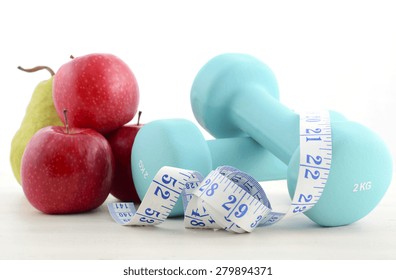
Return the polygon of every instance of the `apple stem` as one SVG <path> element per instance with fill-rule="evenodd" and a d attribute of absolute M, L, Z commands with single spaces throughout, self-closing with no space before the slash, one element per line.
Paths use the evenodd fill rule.
<path fill-rule="evenodd" d="M 70 55 L 70 59 L 74 59 L 75 57 L 72 55 Z"/>
<path fill-rule="evenodd" d="M 70 134 L 69 129 L 67 114 L 67 109 L 64 109 L 63 112 L 65 121 L 65 125 L 67 134 Z"/>
<path fill-rule="evenodd" d="M 16 67 L 20 70 L 31 73 L 32 72 L 40 71 L 40 70 L 45 69 L 52 75 L 50 76 L 54 76 L 55 74 L 55 73 L 50 67 L 46 66 L 39 66 L 31 68 L 24 68 L 20 66 Z"/>
<path fill-rule="evenodd" d="M 138 118 L 137 125 L 141 124 L 140 123 L 140 119 L 142 112 L 143 111 L 139 111 L 138 114 Z"/>

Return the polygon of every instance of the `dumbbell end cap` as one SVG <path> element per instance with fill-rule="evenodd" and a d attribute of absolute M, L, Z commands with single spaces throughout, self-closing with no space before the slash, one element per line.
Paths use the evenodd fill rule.
<path fill-rule="evenodd" d="M 136 189 L 140 199 L 143 199 L 154 176 L 163 166 L 169 166 L 198 171 L 204 175 L 209 173 L 212 166 L 212 162 L 210 152 L 206 142 L 202 134 L 199 130 L 192 122 L 182 119 L 170 119 L 166 120 L 160 120 L 151 122 L 143 126 L 139 131 L 135 139 L 132 149 L 131 162 L 133 178 Z M 171 213 L 171 216 L 181 216 L 184 212 L 180 198 Z"/>
<path fill-rule="evenodd" d="M 259 95 L 266 93 L 279 100 L 279 94 L 277 82 L 273 73 L 269 67 L 255 57 L 246 54 L 230 53 L 226 53 L 213 58 L 202 67 L 195 78 L 192 87 L 190 96 L 192 109 L 197 120 L 207 131 L 217 138 L 238 137 L 247 136 L 241 129 L 237 127 L 232 119 L 232 106 L 245 106 L 245 104 L 235 104 L 235 94 L 242 98 L 246 97 L 250 103 L 256 100 L 250 100 L 253 93 L 253 98 Z M 250 110 L 247 106 L 246 110 Z"/>
<path fill-rule="evenodd" d="M 325 188 L 321 197 L 315 206 L 304 214 L 316 223 L 322 226 L 341 226 L 350 224 L 361 219 L 370 213 L 379 203 L 385 194 L 391 182 L 393 171 L 393 166 L 391 154 L 383 140 L 375 133 L 363 125 L 353 122 L 344 122 L 332 123 L 332 130 L 333 146 L 331 167 Z M 299 162 L 300 157 L 298 149 L 294 154 L 290 162 L 288 170 L 288 183 L 289 193 L 291 197 L 294 195 L 298 174 Z"/>

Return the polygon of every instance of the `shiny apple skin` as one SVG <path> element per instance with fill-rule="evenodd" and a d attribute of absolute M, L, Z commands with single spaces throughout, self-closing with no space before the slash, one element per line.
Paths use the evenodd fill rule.
<path fill-rule="evenodd" d="M 91 128 L 103 134 L 110 132 L 128 123 L 136 114 L 139 102 L 139 90 L 137 81 L 133 73 L 127 64 L 119 58 L 111 54 L 95 53 L 75 58 L 61 66 L 54 77 L 53 88 L 53 97 L 56 110 L 63 123 L 65 123 L 63 112 L 65 108 L 68 110 L 68 122 L 70 127 Z"/>
<path fill-rule="evenodd" d="M 105 138 L 97 132 L 91 129 L 72 128 L 68 134 L 64 127 L 47 127 L 38 131 L 29 142 L 23 155 L 21 171 L 23 190 L 29 202 L 37 209 L 46 214 L 65 214 L 85 212 L 99 207 L 106 199 L 110 192 L 114 170 L 114 160 L 110 146 Z"/>
<path fill-rule="evenodd" d="M 139 130 L 143 125 L 139 125 L 126 125 L 112 132 L 106 136 L 112 149 L 115 160 L 115 172 L 111 192 L 112 195 L 122 201 L 140 203 L 140 200 L 135 188 L 132 175 L 131 162 L 131 153 L 133 144 L 136 136 Z"/>

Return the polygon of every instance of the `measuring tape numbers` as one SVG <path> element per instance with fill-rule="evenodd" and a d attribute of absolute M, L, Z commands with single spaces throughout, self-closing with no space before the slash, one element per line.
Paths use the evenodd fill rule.
<path fill-rule="evenodd" d="M 151 183 L 145 196 L 137 210 L 133 203 L 116 202 L 107 204 L 109 211 L 114 220 L 121 225 L 146 226 L 151 226 L 160 224 L 166 220 L 180 196 L 183 201 L 184 211 L 184 224 L 186 228 L 221 229 L 237 233 L 251 232 L 258 226 L 267 226 L 279 222 L 282 218 L 304 212 L 310 209 L 318 202 L 325 187 L 330 170 L 332 150 L 331 130 L 329 112 L 324 112 L 304 114 L 300 114 L 300 157 L 299 172 L 296 189 L 289 209 L 286 213 L 274 212 L 266 195 L 260 184 L 249 175 L 235 168 L 228 166 L 221 166 L 209 173 L 205 178 L 197 172 L 173 167 L 162 167 L 155 176 Z"/>
<path fill-rule="evenodd" d="M 312 208 L 319 200 L 324 190 L 330 172 L 332 156 L 332 139 L 330 119 L 330 115 L 328 111 L 324 111 L 317 113 L 308 113 L 300 115 L 300 157 L 299 172 L 297 182 L 296 191 L 291 203 L 292 207 L 288 213 L 288 215 L 294 214 L 300 212 L 304 212 Z"/>

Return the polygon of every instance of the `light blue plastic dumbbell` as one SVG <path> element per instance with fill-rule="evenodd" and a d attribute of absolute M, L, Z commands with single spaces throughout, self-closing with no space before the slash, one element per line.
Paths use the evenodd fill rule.
<path fill-rule="evenodd" d="M 165 166 L 169 166 L 198 171 L 205 176 L 212 170 L 219 166 L 226 165 L 230 165 L 253 175 L 257 180 L 262 181 L 285 179 L 287 175 L 287 166 L 277 158 L 252 139 L 248 137 L 241 137 L 235 138 L 210 140 L 206 141 L 197 126 L 188 120 L 180 119 L 170 119 L 166 120 L 159 120 L 151 122 L 143 126 L 139 131 L 134 141 L 131 158 L 133 179 L 139 198 L 143 199 L 152 180 L 161 167 Z M 176 216 L 183 215 L 183 207 L 180 198 L 172 211 L 170 216 Z"/>
<path fill-rule="evenodd" d="M 279 101 L 272 97 L 268 84 L 275 80 L 273 73 L 265 64 L 251 56 L 243 54 L 224 54 L 211 59 L 199 72 L 194 81 L 191 91 L 191 103 L 194 114 L 199 123 L 210 133 L 217 138 L 227 137 L 250 136 L 288 165 L 287 181 L 290 195 L 294 195 L 297 180 L 300 159 L 299 152 L 299 115 L 282 105 Z M 392 173 L 392 161 L 390 153 L 383 141 L 372 131 L 363 125 L 349 121 L 332 122 L 333 153 L 331 169 L 325 189 L 318 203 L 311 209 L 304 213 L 313 221 L 324 226 L 337 226 L 349 224 L 362 218 L 375 208 L 384 195 L 391 181 Z M 261 83 L 264 78 L 267 83 Z"/>

